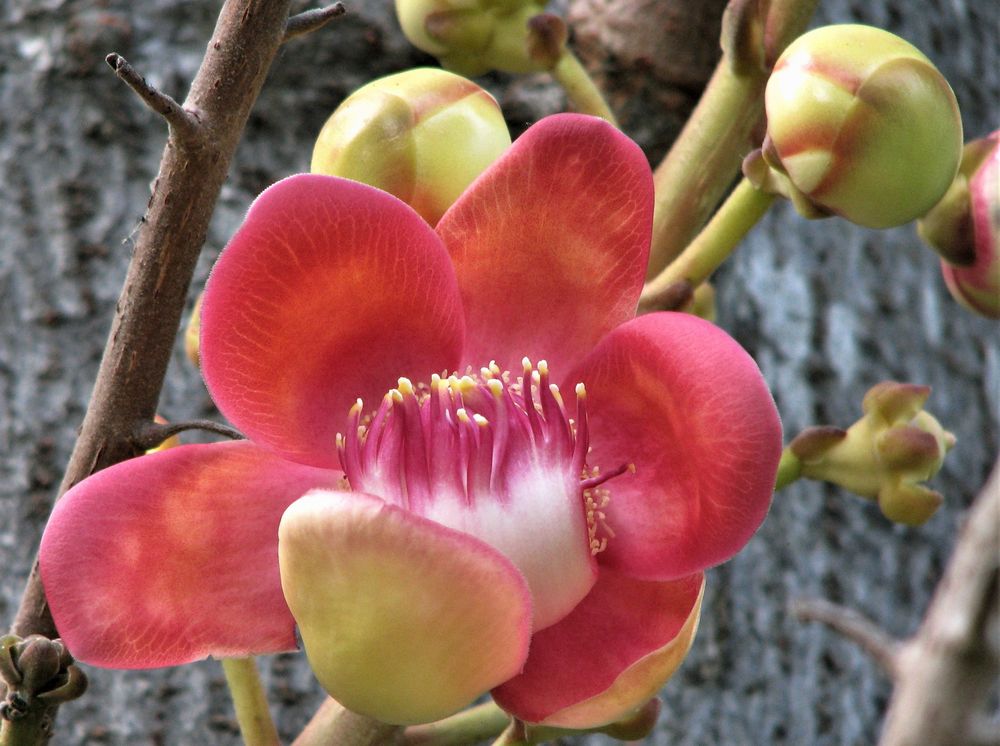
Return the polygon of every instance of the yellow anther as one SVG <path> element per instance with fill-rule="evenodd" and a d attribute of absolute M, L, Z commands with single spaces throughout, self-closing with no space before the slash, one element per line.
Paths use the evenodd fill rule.
<path fill-rule="evenodd" d="M 472 390 L 476 388 L 477 386 L 475 379 L 470 376 L 466 375 L 460 379 L 460 383 L 462 394 Z"/>
<path fill-rule="evenodd" d="M 464 408 L 458 408 L 456 411 L 456 415 L 459 421 L 465 424 L 470 423 L 470 418 L 467 412 Z"/>
<path fill-rule="evenodd" d="M 486 417 L 479 414 L 473 414 L 473 420 L 482 428 L 489 427 L 489 422 Z"/>
<path fill-rule="evenodd" d="M 491 370 L 485 366 L 480 369 L 480 375 L 483 380 L 486 381 L 492 378 L 493 374 Z"/>
<path fill-rule="evenodd" d="M 345 447 L 345 442 L 344 437 L 339 431 L 336 435 L 335 442 L 337 448 L 340 449 Z"/>
<path fill-rule="evenodd" d="M 548 375 L 548 365 L 546 360 L 540 360 L 536 366 L 539 373 L 544 375 Z"/>
<path fill-rule="evenodd" d="M 523 357 L 521 362 L 524 373 L 527 376 L 533 369 L 532 363 L 527 356 Z"/>
<path fill-rule="evenodd" d="M 575 391 L 577 398 L 586 398 L 586 390 L 584 385 L 581 381 L 581 383 L 577 383 L 575 387 Z"/>
<path fill-rule="evenodd" d="M 495 360 L 491 360 L 489 364 L 489 368 L 492 374 L 498 377 L 501 375 L 501 370 L 497 364 Z"/>
<path fill-rule="evenodd" d="M 549 384 L 549 390 L 553 397 L 557 402 L 560 406 L 564 406 L 564 403 L 561 394 L 557 385 L 555 384 Z"/>
<path fill-rule="evenodd" d="M 503 383 L 497 379 L 491 379 L 486 381 L 486 385 L 494 396 L 499 399 L 503 395 L 504 389 Z"/>
<path fill-rule="evenodd" d="M 627 467 L 627 469 L 631 474 L 635 474 L 636 472 L 636 467 L 634 463 L 629 463 Z"/>
<path fill-rule="evenodd" d="M 403 396 L 410 396 L 414 395 L 414 388 L 412 383 L 407 377 L 399 377 L 397 384 L 397 388 Z"/>
<path fill-rule="evenodd" d="M 349 416 L 361 415 L 360 414 L 363 409 L 363 402 L 361 398 L 358 398 L 352 406 L 349 412 Z"/>
<path fill-rule="evenodd" d="M 398 403 L 402 403 L 404 399 L 402 393 L 397 389 L 393 389 L 388 392 L 388 395 L 392 397 L 393 402 Z"/>

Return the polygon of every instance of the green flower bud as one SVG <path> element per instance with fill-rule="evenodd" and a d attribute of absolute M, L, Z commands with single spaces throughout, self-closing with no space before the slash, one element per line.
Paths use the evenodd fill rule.
<path fill-rule="evenodd" d="M 787 450 L 799 460 L 801 476 L 831 482 L 859 495 L 877 501 L 884 515 L 891 520 L 916 526 L 928 520 L 943 501 L 943 496 L 919 483 L 934 476 L 941 468 L 945 454 L 955 445 L 955 438 L 931 415 L 921 409 L 930 393 L 930 387 L 890 382 L 882 382 L 869 390 L 863 401 L 864 416 L 847 430 L 826 426 L 808 428 L 793 439 Z"/>
<path fill-rule="evenodd" d="M 922 238 L 942 256 L 942 273 L 949 291 L 956 300 L 974 312 L 990 318 L 1000 318 L 1000 129 L 987 137 L 972 141 L 965 146 L 959 172 L 946 195 L 918 224 L 918 231 Z"/>
<path fill-rule="evenodd" d="M 495 69 L 516 73 L 544 71 L 551 67 L 551 61 L 534 56 L 530 43 L 529 21 L 543 10 L 548 0 L 396 0 L 396 10 L 404 34 L 415 46 L 437 58 L 445 68 L 473 77 Z"/>
<path fill-rule="evenodd" d="M 327 120 L 314 146 L 311 169 L 315 173 L 345 177 L 383 189 L 408 203 L 433 226 L 468 185 L 512 143 L 499 106 L 489 93 L 470 81 L 440 69 L 415 69 L 373 81 L 348 97 Z"/>
<path fill-rule="evenodd" d="M 861 225 L 879 229 L 899 225 L 921 216 L 940 200 L 956 174 L 961 151 L 962 127 L 955 96 L 942 75 L 920 51 L 902 39 L 880 29 L 859 25 L 833 25 L 813 30 L 793 42 L 779 58 L 766 87 L 765 102 L 768 124 L 763 156 L 798 209 L 808 218 L 836 214 Z"/>

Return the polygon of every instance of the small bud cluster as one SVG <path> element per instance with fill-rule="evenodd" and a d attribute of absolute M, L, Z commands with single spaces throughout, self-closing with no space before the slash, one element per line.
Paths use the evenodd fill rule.
<path fill-rule="evenodd" d="M 922 409 L 930 393 L 930 387 L 884 381 L 868 391 L 863 401 L 864 416 L 847 430 L 827 426 L 807 428 L 789 443 L 788 451 L 798 459 L 801 476 L 834 483 L 861 496 L 876 500 L 885 516 L 894 521 L 917 526 L 929 519 L 942 503 L 943 495 L 919 483 L 934 476 L 940 469 L 945 455 L 955 444 L 955 436 L 943 429 L 934 417 Z"/>

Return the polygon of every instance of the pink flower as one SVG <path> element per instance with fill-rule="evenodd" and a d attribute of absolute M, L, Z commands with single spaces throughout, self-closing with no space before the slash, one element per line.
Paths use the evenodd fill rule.
<path fill-rule="evenodd" d="M 354 182 L 314 175 L 293 176 L 264 191 L 219 259 L 203 297 L 202 372 L 219 407 L 251 440 L 180 447 L 108 468 L 72 489 L 57 506 L 42 542 L 41 571 L 56 624 L 73 655 L 95 665 L 130 668 L 174 665 L 198 659 L 294 649 L 296 622 L 318 680 L 345 706 L 393 723 L 439 719 L 490 689 L 501 706 L 527 721 L 582 728 L 614 721 L 650 698 L 681 662 L 696 630 L 705 568 L 726 560 L 745 544 L 767 513 L 781 447 L 780 427 L 772 399 L 753 360 L 713 324 L 688 315 L 663 313 L 633 318 L 646 267 L 652 212 L 652 177 L 641 151 L 617 130 L 595 118 L 565 114 L 540 121 L 474 183 L 433 229 L 396 198 Z"/>

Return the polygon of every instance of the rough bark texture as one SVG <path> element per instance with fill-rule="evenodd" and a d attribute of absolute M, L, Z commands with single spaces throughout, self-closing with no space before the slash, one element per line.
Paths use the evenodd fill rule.
<path fill-rule="evenodd" d="M 785 612 L 791 598 L 824 597 L 862 611 L 900 638 L 915 632 L 951 548 L 964 511 L 983 482 L 999 447 L 1000 349 L 994 324 L 970 317 L 947 297 L 934 257 L 917 243 L 912 227 L 876 233 L 835 220 L 808 224 L 783 206 L 764 220 L 718 277 L 721 323 L 755 355 L 771 384 L 789 435 L 812 423 L 849 424 L 857 417 L 864 390 L 885 377 L 933 385 L 930 407 L 960 439 L 933 485 L 947 496 L 945 507 L 924 528 L 908 529 L 887 524 L 874 506 L 830 487 L 798 483 L 779 495 L 764 527 L 739 557 L 709 575 L 702 626 L 690 658 L 664 691 L 665 708 L 653 744 L 865 744 L 875 742 L 890 687 L 872 660 L 823 626 L 798 623 Z M 0 396 L 0 627 L 12 618 L 51 502 L 83 414 L 131 248 L 130 235 L 143 214 L 167 132 L 106 67 L 104 55 L 120 51 L 159 88 L 180 98 L 194 75 L 219 9 L 218 2 L 9 0 L 0 9 Z M 427 61 L 399 36 L 388 0 L 370 0 L 324 31 L 288 44 L 279 55 L 236 156 L 195 274 L 197 287 L 254 195 L 277 178 L 307 168 L 313 139 L 328 114 L 347 92 L 375 76 Z M 63 708 L 55 743 L 238 743 L 220 667 L 208 662 L 155 673 L 88 670 L 93 686 L 84 698 Z M 1000 94 L 996 4 L 971 0 L 867 3 L 827 0 L 819 10 L 822 21 L 866 21 L 902 34 L 933 58 L 956 89 L 969 137 L 993 130 Z M 278 728 L 290 740 L 323 697 L 300 656 L 286 654 L 263 662 Z M 173 420 L 212 415 L 211 401 L 178 349 L 159 410 Z M 512 122 L 522 124 L 560 107 L 561 95 L 537 77 L 513 82 L 491 78 Z M 664 136 L 638 121 L 658 115 L 631 108 L 623 97 L 623 125 L 648 146 Z"/>

